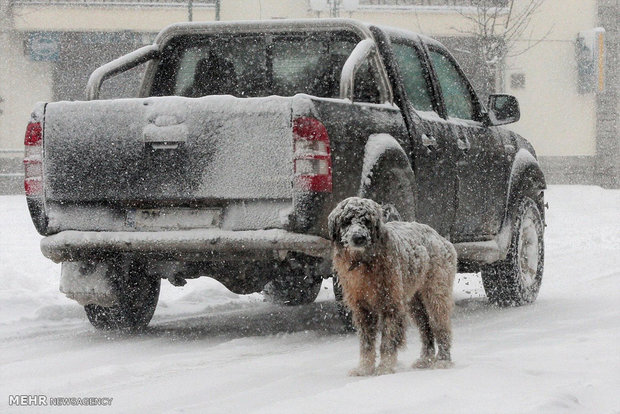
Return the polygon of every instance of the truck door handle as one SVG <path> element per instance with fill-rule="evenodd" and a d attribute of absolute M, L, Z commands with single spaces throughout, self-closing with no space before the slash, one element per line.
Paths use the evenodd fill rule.
<path fill-rule="evenodd" d="M 459 149 L 465 152 L 469 151 L 471 147 L 471 144 L 467 137 L 462 138 L 464 139 L 459 138 L 457 141 L 457 145 Z"/>
<path fill-rule="evenodd" d="M 430 149 L 429 147 L 435 147 L 437 146 L 437 142 L 435 138 L 431 136 L 432 137 L 430 137 L 425 134 L 423 134 L 421 138 L 422 140 L 422 144 L 426 147 Z"/>
<path fill-rule="evenodd" d="M 187 127 L 184 123 L 176 121 L 171 122 L 170 116 L 167 118 L 160 116 L 152 123 L 147 124 L 143 130 L 143 138 L 145 145 L 150 146 L 154 149 L 175 149 L 179 147 L 179 144 L 186 142 L 188 137 L 188 131 Z"/>

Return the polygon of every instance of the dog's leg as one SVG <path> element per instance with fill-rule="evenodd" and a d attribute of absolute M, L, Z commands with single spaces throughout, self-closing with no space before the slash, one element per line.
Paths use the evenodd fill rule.
<path fill-rule="evenodd" d="M 406 315 L 402 309 L 387 309 L 382 316 L 382 334 L 380 350 L 381 360 L 376 373 L 380 375 L 393 373 L 397 360 L 397 350 L 405 344 Z"/>
<path fill-rule="evenodd" d="M 435 361 L 435 353 L 434 338 L 428 314 L 421 300 L 420 294 L 416 293 L 414 297 L 409 304 L 412 317 L 416 324 L 419 330 L 422 344 L 422 348 L 420 357 L 413 365 L 413 367 L 421 369 L 431 367 Z"/>
<path fill-rule="evenodd" d="M 428 312 L 432 332 L 437 342 L 438 353 L 436 362 L 433 366 L 437 368 L 447 368 L 452 366 L 450 350 L 452 337 L 451 332 L 451 324 L 450 320 L 453 306 L 451 292 L 443 295 L 439 294 L 434 295 L 427 292 L 422 293 L 422 301 Z"/>
<path fill-rule="evenodd" d="M 375 367 L 376 351 L 375 346 L 377 330 L 378 315 L 375 313 L 361 307 L 353 311 L 353 322 L 357 329 L 360 341 L 360 359 L 358 368 L 351 370 L 349 374 L 352 376 L 367 376 L 373 374 Z"/>

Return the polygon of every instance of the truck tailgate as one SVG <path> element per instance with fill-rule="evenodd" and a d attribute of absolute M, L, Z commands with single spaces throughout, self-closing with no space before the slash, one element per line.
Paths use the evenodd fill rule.
<path fill-rule="evenodd" d="M 44 130 L 44 167 L 46 196 L 48 200 L 63 203 L 74 203 L 103 201 L 147 205 L 172 205 L 205 200 L 292 199 L 292 165 L 291 98 L 237 98 L 230 96 L 213 96 L 201 98 L 163 97 L 101 101 L 49 103 L 46 108 Z"/>

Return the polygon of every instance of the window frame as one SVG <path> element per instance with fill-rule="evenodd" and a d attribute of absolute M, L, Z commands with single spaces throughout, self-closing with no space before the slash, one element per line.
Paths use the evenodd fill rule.
<path fill-rule="evenodd" d="M 144 96 L 175 96 L 174 91 L 179 73 L 178 68 L 182 56 L 185 50 L 200 44 L 207 45 L 218 42 L 213 34 L 188 34 L 171 38 L 162 48 L 161 56 L 148 74 L 151 84 L 149 89 L 144 91 Z M 273 38 L 305 39 L 310 35 L 318 34 L 325 43 L 334 39 L 341 41 L 351 40 L 354 48 L 361 40 L 361 36 L 354 31 L 350 31 L 345 28 L 326 32 L 300 31 L 290 31 L 263 33 L 257 33 L 251 32 L 239 34 L 228 34 L 235 37 L 244 36 L 256 38 L 262 43 L 265 50 L 265 61 L 266 68 L 265 88 L 273 88 L 273 55 L 274 51 Z M 377 96 L 376 102 L 361 100 L 356 102 L 368 104 L 381 104 L 381 89 L 379 85 L 379 79 L 381 72 L 375 59 L 368 57 L 366 62 L 371 73 L 372 83 Z M 337 95 L 331 98 L 338 98 Z M 268 93 L 264 96 L 272 95 Z"/>
<path fill-rule="evenodd" d="M 419 39 L 413 39 L 396 35 L 390 35 L 390 42 L 392 45 L 397 44 L 412 48 L 418 56 L 422 69 L 426 85 L 434 112 L 441 116 L 442 112 L 442 104 L 438 98 L 439 96 L 433 78 L 434 74 L 431 67 L 427 56 Z M 409 97 L 402 74 L 403 72 L 399 65 L 399 63 L 393 48 L 392 51 L 394 62 L 398 70 L 397 71 L 398 77 L 403 89 L 404 97 L 413 110 L 418 114 L 421 112 L 428 112 L 414 107 L 412 102 Z"/>
<path fill-rule="evenodd" d="M 469 81 L 469 80 L 456 60 L 448 50 L 438 44 L 430 44 L 427 42 L 422 41 L 425 51 L 428 63 L 432 72 L 432 77 L 435 85 L 437 96 L 440 102 L 441 110 L 440 116 L 448 121 L 450 118 L 468 122 L 483 123 L 485 110 L 481 103 L 475 90 Z M 445 102 L 441 85 L 431 58 L 430 52 L 435 52 L 445 57 L 448 61 L 452 63 L 461 79 L 466 87 L 469 93 L 473 108 L 473 119 L 468 119 L 458 118 L 449 116 Z"/>

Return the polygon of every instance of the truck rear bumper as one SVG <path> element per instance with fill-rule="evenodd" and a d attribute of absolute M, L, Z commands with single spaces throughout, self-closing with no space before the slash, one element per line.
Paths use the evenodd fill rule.
<path fill-rule="evenodd" d="M 56 262 L 102 259 L 116 254 L 127 253 L 155 257 L 161 260 L 192 260 L 205 261 L 221 259 L 237 259 L 260 258 L 264 260 L 274 257 L 285 257 L 287 252 L 298 252 L 317 257 L 329 258 L 331 248 L 330 242 L 322 237 L 288 232 L 280 229 L 248 231 L 227 231 L 219 229 L 194 229 L 196 230 L 155 232 L 124 232 L 64 231 L 41 240 L 41 250 L 46 257 Z"/>

